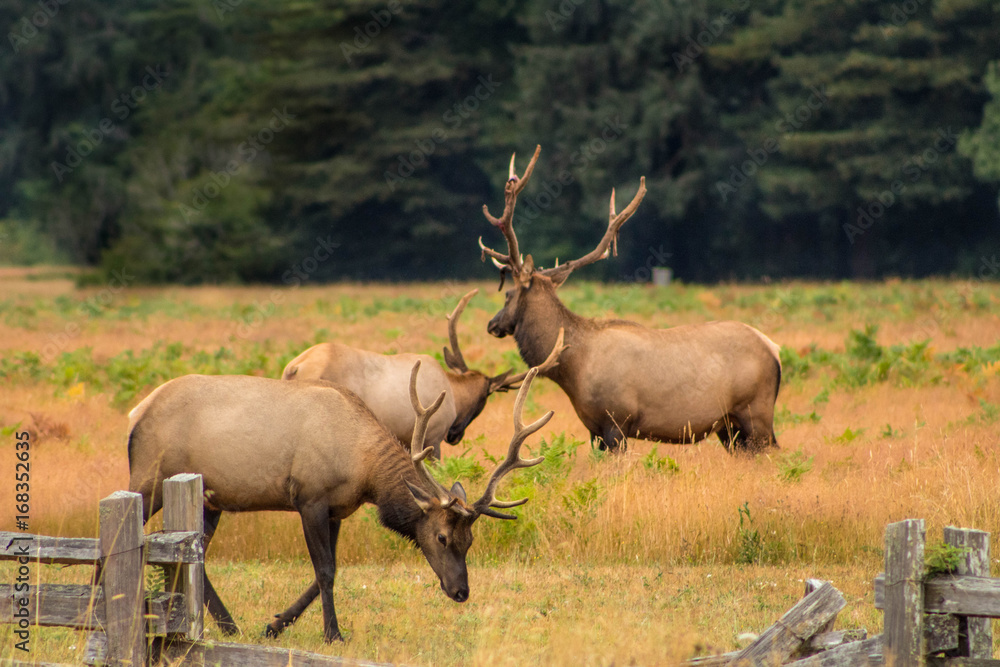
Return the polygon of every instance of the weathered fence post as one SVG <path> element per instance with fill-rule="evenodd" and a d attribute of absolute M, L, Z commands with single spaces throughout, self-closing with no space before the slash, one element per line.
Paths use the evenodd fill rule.
<path fill-rule="evenodd" d="M 801 646 L 822 629 L 828 627 L 846 603 L 841 593 L 828 582 L 816 581 L 806 586 L 809 592 L 774 624 L 749 645 L 737 653 L 726 664 L 732 667 L 757 667 L 765 665 L 779 665 L 787 661 L 792 654 L 799 650 Z"/>
<path fill-rule="evenodd" d="M 885 576 L 884 647 L 886 666 L 891 667 L 917 667 L 925 664 L 924 640 L 924 590 L 923 586 L 925 535 L 925 523 L 923 519 L 911 519 L 887 525 L 885 533 Z"/>
<path fill-rule="evenodd" d="M 944 541 L 949 545 L 967 549 L 957 569 L 956 574 L 983 577 L 990 577 L 990 552 L 989 548 L 990 534 L 984 531 L 957 528 L 949 526 L 944 528 Z M 960 643 L 954 655 L 962 657 L 983 658 L 992 658 L 992 643 L 991 618 L 959 616 L 958 638 Z"/>
<path fill-rule="evenodd" d="M 119 490 L 100 501 L 100 554 L 103 565 L 101 574 L 104 597 L 108 653 L 107 658 L 111 665 L 144 666 L 146 649 L 146 622 L 144 612 L 144 563 L 141 495 Z"/>
<path fill-rule="evenodd" d="M 163 482 L 164 519 L 163 532 L 184 532 L 191 531 L 202 533 L 204 529 L 203 508 L 203 481 L 201 475 L 182 473 L 167 479 Z M 167 574 L 166 581 L 170 589 L 184 594 L 185 616 L 189 624 L 185 637 L 189 640 L 196 641 L 202 638 L 204 626 L 204 563 L 191 563 L 165 568 Z"/>

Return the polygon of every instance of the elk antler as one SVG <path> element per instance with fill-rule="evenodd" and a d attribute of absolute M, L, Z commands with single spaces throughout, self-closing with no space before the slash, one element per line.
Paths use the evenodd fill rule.
<path fill-rule="evenodd" d="M 616 213 L 615 198 L 615 193 L 613 189 L 610 200 L 608 227 L 601 241 L 594 250 L 580 258 L 552 268 L 536 271 L 550 277 L 556 285 L 561 284 L 573 270 L 605 258 L 609 255 L 613 248 L 614 253 L 617 257 L 617 236 L 621 227 L 635 212 L 646 193 L 644 177 L 641 176 L 639 189 L 630 204 L 620 213 Z"/>
<path fill-rule="evenodd" d="M 481 257 L 484 262 L 487 255 L 491 257 L 498 266 L 505 265 L 509 266 L 514 276 L 518 275 L 522 267 L 522 262 L 518 247 L 517 239 L 512 227 L 512 220 L 517 197 L 527 184 L 533 171 L 541 149 L 538 145 L 530 162 L 523 175 L 519 178 L 515 171 L 515 154 L 511 157 L 508 179 L 505 185 L 505 203 L 503 213 L 499 219 L 490 214 L 487 205 L 483 204 L 483 212 L 488 221 L 494 226 L 500 229 L 506 240 L 508 247 L 508 254 L 503 254 L 486 247 L 480 238 Z"/>
<path fill-rule="evenodd" d="M 431 406 L 424 408 L 419 399 L 417 392 L 417 377 L 421 362 L 417 360 L 411 372 L 409 389 L 411 404 L 416 416 L 410 447 L 411 459 L 418 474 L 432 491 L 444 501 L 450 498 L 450 494 L 430 474 L 422 461 L 435 450 L 431 446 L 424 448 L 424 444 L 427 426 L 434 413 L 441 407 L 447 392 L 443 390 Z"/>
<path fill-rule="evenodd" d="M 537 374 L 543 374 L 550 370 L 559 364 L 558 359 L 560 355 L 568 346 L 563 344 L 564 338 L 564 329 L 560 328 L 555 345 L 547 358 L 538 366 L 533 369 L 537 371 Z M 522 373 L 504 378 L 502 382 L 497 388 L 492 390 L 501 392 L 516 388 L 518 384 L 525 380 L 531 370 Z"/>
<path fill-rule="evenodd" d="M 496 499 L 495 492 L 497 485 L 506 474 L 515 469 L 531 467 L 540 463 L 545 459 L 541 456 L 533 459 L 521 459 L 519 453 L 525 439 L 543 427 L 550 420 L 554 413 L 550 411 L 533 423 L 525 427 L 522 422 L 522 413 L 530 384 L 538 372 L 538 368 L 532 368 L 527 372 L 517 396 L 513 412 L 514 424 L 514 434 L 510 442 L 506 458 L 501 462 L 493 473 L 481 498 L 473 504 L 473 508 L 477 513 L 496 518 L 512 520 L 517 516 L 496 511 L 492 508 L 512 508 L 528 502 L 527 498 L 517 501 L 500 501 Z"/>
<path fill-rule="evenodd" d="M 451 347 L 450 349 L 446 346 L 443 350 L 444 358 L 446 365 L 453 370 L 463 374 L 469 370 L 461 352 L 459 345 L 456 327 L 457 320 L 461 315 L 471 298 L 478 293 L 478 289 L 474 289 L 462 297 L 462 298 L 453 311 L 448 317 L 448 330 Z"/>

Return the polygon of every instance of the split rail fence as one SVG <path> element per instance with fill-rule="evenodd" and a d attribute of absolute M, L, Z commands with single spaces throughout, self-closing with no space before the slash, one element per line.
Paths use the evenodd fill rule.
<path fill-rule="evenodd" d="M 150 664 L 231 665 L 254 667 L 373 665 L 289 649 L 204 640 L 203 482 L 200 475 L 182 474 L 163 481 L 163 532 L 143 535 L 141 495 L 120 490 L 100 501 L 99 538 L 61 538 L 0 531 L 0 559 L 34 563 L 91 565 L 95 568 L 93 585 L 31 585 L 26 594 L 11 584 L 0 584 L 0 623 L 34 626 L 60 626 L 90 630 L 85 656 L 86 665 L 140 665 Z M 158 566 L 164 570 L 164 592 L 146 594 L 144 565 Z M 27 597 L 27 607 L 18 603 Z"/>
<path fill-rule="evenodd" d="M 259 667 L 356 665 L 370 667 L 374 664 L 287 649 L 203 640 L 204 620 L 203 483 L 200 475 L 181 474 L 164 481 L 164 532 L 144 536 L 140 495 L 119 490 L 100 502 L 100 535 L 98 539 L 50 537 L 0 531 L 0 560 L 28 559 L 32 563 L 94 565 L 94 585 L 37 585 L 16 593 L 14 585 L 0 583 L 0 623 L 21 624 L 27 609 L 27 626 L 62 626 L 90 630 L 85 660 L 90 665 L 142 665 L 159 663 Z M 1000 579 L 991 579 L 989 533 L 949 527 L 944 530 L 944 541 L 962 551 L 954 574 L 925 577 L 925 523 L 920 519 L 889 524 L 885 534 L 885 572 L 875 578 L 875 605 L 884 611 L 884 633 L 870 638 L 863 629 L 832 630 L 838 613 L 847 605 L 843 595 L 829 582 L 813 579 L 806 581 L 806 595 L 772 626 L 741 651 L 689 660 L 686 667 L 789 665 L 800 667 L 854 667 L 884 665 L 891 667 L 1000 667 L 1000 661 L 992 658 L 991 618 L 1000 618 Z M 163 567 L 166 591 L 146 595 L 144 565 Z M 27 596 L 27 607 L 19 603 Z"/>
<path fill-rule="evenodd" d="M 688 667 L 713 667 L 753 665 L 793 665 L 797 667 L 855 667 L 887 665 L 891 667 L 1000 667 L 1000 661 L 992 658 L 991 618 L 1000 618 L 1000 579 L 990 578 L 990 550 L 988 532 L 950 527 L 944 529 L 944 542 L 962 551 L 954 574 L 925 576 L 925 520 L 916 518 L 887 525 L 885 536 L 885 571 L 875 578 L 875 607 L 884 611 L 884 633 L 868 638 L 864 629 L 831 631 L 836 616 L 846 603 L 842 595 L 828 582 L 808 580 L 805 597 L 746 648 L 731 653 L 694 659 L 685 663 Z"/>

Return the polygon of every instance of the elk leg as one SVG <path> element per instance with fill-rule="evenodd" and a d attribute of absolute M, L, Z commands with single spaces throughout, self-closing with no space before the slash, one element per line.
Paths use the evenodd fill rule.
<path fill-rule="evenodd" d="M 623 429 L 611 419 L 610 422 L 604 426 L 603 434 L 601 436 L 606 447 L 612 451 L 619 451 L 624 452 L 627 448 L 627 439 Z"/>
<path fill-rule="evenodd" d="M 336 617 L 332 589 L 336 572 L 334 547 L 336 542 L 334 531 L 339 532 L 339 522 L 329 519 L 329 506 L 325 503 L 315 503 L 299 508 L 307 547 L 314 569 L 323 609 L 324 625 L 324 641 L 330 643 L 336 640 L 343 641 Z"/>
<path fill-rule="evenodd" d="M 770 447 L 777 447 L 777 443 L 770 423 L 763 418 L 766 415 L 760 415 L 763 409 L 758 410 L 759 418 L 755 418 L 753 406 L 749 406 L 730 417 L 735 423 L 738 430 L 732 440 L 733 444 L 730 452 L 754 455 Z"/>
<path fill-rule="evenodd" d="M 315 579 L 303 594 L 287 609 L 279 614 L 275 614 L 275 620 L 270 623 L 266 624 L 263 633 L 266 638 L 276 638 L 282 633 L 285 628 L 294 623 L 305 610 L 319 595 L 319 585 Z"/>
<path fill-rule="evenodd" d="M 591 448 L 593 449 L 596 444 L 598 449 L 602 451 L 608 449 L 603 438 L 599 433 L 591 431 L 590 438 Z"/>
<path fill-rule="evenodd" d="M 203 580 L 205 601 L 207 608 L 223 635 L 234 635 L 239 633 L 239 629 L 234 620 L 217 593 L 207 575 L 207 570 L 203 570 L 205 575 Z M 209 544 L 217 528 L 222 512 L 218 510 L 210 510 L 206 508 L 204 512 L 204 550 L 207 554 Z"/>
<path fill-rule="evenodd" d="M 319 585 L 315 579 L 303 594 L 287 610 L 275 615 L 276 620 L 266 625 L 264 631 L 265 637 L 274 638 L 279 636 L 284 629 L 295 622 L 305 610 L 319 595 Z M 335 558 L 337 541 L 339 535 L 340 521 L 330 521 L 330 550 Z"/>
<path fill-rule="evenodd" d="M 746 433 L 740 424 L 739 420 L 731 414 L 727 414 L 722 418 L 723 427 L 717 431 L 717 435 L 720 441 L 730 455 L 745 449 Z"/>

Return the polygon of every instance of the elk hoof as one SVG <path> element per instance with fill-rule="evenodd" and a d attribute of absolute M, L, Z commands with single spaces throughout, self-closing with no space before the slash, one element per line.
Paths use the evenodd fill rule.
<path fill-rule="evenodd" d="M 335 642 L 343 642 L 345 641 L 338 629 L 337 629 L 332 635 L 328 635 L 324 637 L 324 642 L 328 644 Z"/>
<path fill-rule="evenodd" d="M 277 629 L 271 624 L 266 624 L 262 634 L 265 638 L 269 638 L 271 639 L 278 638 L 282 632 L 284 628 L 280 625 Z"/>
<path fill-rule="evenodd" d="M 217 623 L 219 629 L 223 635 L 227 636 L 231 636 L 239 634 L 239 628 L 233 623 Z"/>

